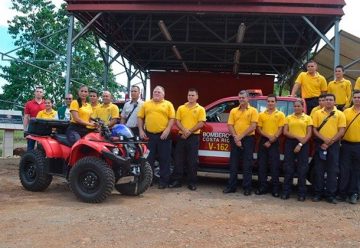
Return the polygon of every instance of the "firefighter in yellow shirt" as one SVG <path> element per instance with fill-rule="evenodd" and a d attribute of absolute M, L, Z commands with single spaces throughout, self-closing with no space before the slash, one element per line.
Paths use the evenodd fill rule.
<path fill-rule="evenodd" d="M 323 109 L 316 111 L 313 117 L 313 125 L 314 123 L 313 131 L 315 135 L 315 157 L 314 155 L 315 163 L 315 184 L 314 182 L 315 194 L 312 201 L 320 201 L 322 197 L 325 197 L 327 202 L 335 204 L 337 203 L 335 196 L 337 189 L 337 173 L 339 169 L 339 164 L 340 140 L 344 133 L 346 125 L 346 121 L 344 113 L 343 113 L 335 107 L 335 96 L 332 94 L 327 94 L 325 99 L 326 101 L 325 106 Z M 326 187 L 324 177 L 326 171 Z"/>
<path fill-rule="evenodd" d="M 112 96 L 110 92 L 108 91 L 104 91 L 102 95 L 102 99 L 103 103 L 95 109 L 93 116 L 96 118 L 100 118 L 104 123 L 110 127 L 111 127 L 116 124 L 119 118 L 119 110 L 117 106 L 111 102 L 112 100 Z"/>
<path fill-rule="evenodd" d="M 341 201 L 345 201 L 346 199 L 352 204 L 356 204 L 359 196 L 359 188 L 358 188 L 360 173 L 360 105 L 360 90 L 354 90 L 353 95 L 353 106 L 345 110 L 344 113 L 346 120 L 346 130 L 341 142 L 340 155 L 340 169 L 339 192 L 337 199 Z"/>
<path fill-rule="evenodd" d="M 46 99 L 45 102 L 45 109 L 38 112 L 36 118 L 45 119 L 58 119 L 57 111 L 56 111 L 52 108 L 53 106 L 53 100 L 49 99 Z"/>
<path fill-rule="evenodd" d="M 169 136 L 172 127 L 174 123 L 175 115 L 175 111 L 172 103 L 164 99 L 165 95 L 165 89 L 161 86 L 156 86 L 153 91 L 153 98 L 142 105 L 138 113 L 138 126 L 141 139 L 148 138 L 148 145 L 150 152 L 148 160 L 153 169 L 156 156 L 159 160 L 160 174 L 158 189 L 164 189 L 168 186 L 170 178 L 171 147 L 171 140 Z"/>
<path fill-rule="evenodd" d="M 304 99 L 299 99 L 294 102 L 294 113 L 286 117 L 284 128 L 284 135 L 286 136 L 284 156 L 284 166 L 285 174 L 282 194 L 281 199 L 285 200 L 289 199 L 293 182 L 294 173 L 296 168 L 298 179 L 298 201 L 305 201 L 306 197 L 306 179 L 308 171 L 309 145 L 309 140 L 311 137 L 313 123 L 311 117 L 304 113 Z M 296 167 L 295 165 L 295 158 L 298 162 Z"/>
<path fill-rule="evenodd" d="M 95 124 L 90 120 L 92 113 L 92 109 L 90 103 L 87 102 L 87 97 L 89 93 L 88 90 L 88 86 L 82 85 L 78 91 L 78 98 L 72 101 L 70 105 L 71 120 L 66 132 L 67 138 L 70 144 L 76 143 L 76 141 L 90 132 L 95 128 Z"/>
<path fill-rule="evenodd" d="M 325 102 L 325 94 L 321 94 L 319 97 L 318 101 L 319 105 L 313 108 L 310 114 L 311 119 L 316 111 L 321 109 L 324 108 Z"/>
<path fill-rule="evenodd" d="M 307 72 L 301 72 L 295 81 L 295 83 L 291 92 L 291 96 L 295 96 L 300 87 L 301 89 L 301 97 L 305 100 L 307 109 L 306 114 L 310 114 L 313 108 L 318 105 L 318 98 L 322 93 L 326 93 L 327 89 L 327 83 L 325 78 L 317 72 L 317 63 L 311 60 L 307 64 Z"/>
<path fill-rule="evenodd" d="M 360 77 L 358 77 L 355 83 L 354 90 L 360 90 Z"/>
<path fill-rule="evenodd" d="M 99 107 L 100 107 L 101 103 L 100 105 L 99 100 L 98 92 L 96 90 L 92 89 L 89 90 L 89 95 L 90 103 L 92 108 L 92 112 L 95 113 L 95 110 Z"/>
<path fill-rule="evenodd" d="M 334 94 L 336 98 L 336 107 L 340 110 L 344 110 L 344 109 L 349 107 L 350 105 L 351 98 L 352 94 L 352 85 L 350 81 L 345 79 L 344 80 L 343 74 L 344 76 L 344 68 L 342 65 L 338 65 L 335 69 L 335 80 L 329 82 L 328 87 L 328 93 Z"/>
<path fill-rule="evenodd" d="M 271 177 L 272 189 L 272 195 L 275 197 L 279 197 L 279 189 L 280 185 L 279 181 L 280 167 L 280 153 L 279 148 L 280 144 L 278 139 L 282 132 L 285 120 L 285 116 L 284 113 L 276 109 L 277 100 L 276 96 L 271 94 L 267 96 L 267 107 L 265 111 L 259 114 L 257 129 L 261 136 L 258 152 L 258 167 L 259 183 L 259 187 L 254 193 L 258 195 L 266 194 L 268 191 L 268 184 L 267 180 L 268 164 L 270 164 Z"/>
<path fill-rule="evenodd" d="M 223 193 L 234 193 L 237 189 L 238 182 L 237 177 L 240 158 L 242 158 L 243 166 L 243 181 L 242 185 L 243 189 L 243 194 L 247 196 L 251 195 L 252 189 L 252 164 L 255 141 L 254 134 L 255 136 L 255 131 L 258 120 L 258 113 L 257 109 L 249 105 L 248 93 L 244 90 L 240 91 L 238 96 L 239 100 L 239 106 L 234 108 L 230 112 L 227 124 L 231 135 L 230 142 L 231 146 L 230 157 L 230 175 L 227 186 L 223 191 Z"/>
<path fill-rule="evenodd" d="M 179 133 L 177 140 L 175 154 L 175 168 L 172 177 L 172 181 L 169 187 L 171 188 L 180 187 L 182 178 L 184 173 L 184 166 L 186 165 L 188 189 L 192 190 L 196 190 L 197 186 L 197 169 L 198 157 L 199 141 L 200 129 L 203 127 L 206 120 L 206 116 L 205 109 L 197 103 L 198 97 L 198 93 L 196 89 L 190 88 L 187 96 L 188 102 L 179 107 L 176 113 L 176 123 L 179 128 Z"/>

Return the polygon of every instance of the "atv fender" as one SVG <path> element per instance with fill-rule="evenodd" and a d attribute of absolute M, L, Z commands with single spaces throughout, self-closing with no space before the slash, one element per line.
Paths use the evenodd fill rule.
<path fill-rule="evenodd" d="M 72 148 L 69 160 L 69 165 L 73 165 L 80 159 L 87 156 L 102 157 L 103 150 L 104 151 L 112 152 L 107 148 L 110 147 L 114 147 L 114 145 L 110 143 L 96 141 L 101 139 L 95 135 L 93 140 L 88 138 L 88 136 L 77 141 L 72 147 Z"/>
<path fill-rule="evenodd" d="M 71 148 L 61 144 L 50 136 L 37 136 L 29 135 L 25 138 L 33 140 L 37 142 L 42 146 L 47 158 L 61 158 L 65 159 L 70 156 Z"/>
<path fill-rule="evenodd" d="M 127 173 L 130 171 L 131 165 L 131 160 L 129 157 L 125 158 L 124 158 L 120 156 L 116 155 L 109 151 L 102 151 L 102 156 L 108 160 L 112 161 L 112 165 L 115 170 L 119 168 L 122 168 L 122 172 L 123 170 L 126 174 Z"/>

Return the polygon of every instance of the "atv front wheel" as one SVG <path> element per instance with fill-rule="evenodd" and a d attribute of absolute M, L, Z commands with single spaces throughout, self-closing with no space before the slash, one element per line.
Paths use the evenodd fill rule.
<path fill-rule="evenodd" d="M 82 201 L 90 203 L 99 203 L 105 200 L 111 193 L 114 187 L 115 179 L 113 170 L 102 160 L 96 157 L 84 157 L 77 162 L 71 170 L 69 175 L 70 187 L 76 196 Z"/>
<path fill-rule="evenodd" d="M 138 176 L 137 181 L 132 182 L 123 184 L 116 184 L 115 186 L 116 190 L 122 194 L 126 195 L 135 196 L 139 195 L 145 192 L 150 186 L 152 181 L 153 175 L 153 173 L 150 164 L 146 161 L 140 168 L 140 175 Z"/>
<path fill-rule="evenodd" d="M 52 175 L 46 174 L 46 165 L 45 156 L 43 151 L 37 150 L 32 150 L 25 153 L 22 157 L 20 161 L 19 168 L 19 176 L 22 186 L 27 190 L 36 192 L 40 191 L 44 191 L 50 184 L 52 180 Z"/>

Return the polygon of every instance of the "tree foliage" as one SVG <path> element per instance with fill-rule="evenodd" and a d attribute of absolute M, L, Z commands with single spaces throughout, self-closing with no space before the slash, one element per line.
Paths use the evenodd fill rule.
<path fill-rule="evenodd" d="M 3 93 L 0 97 L 2 108 L 11 108 L 17 105 L 18 107 L 23 106 L 26 101 L 32 98 L 34 90 L 37 85 L 43 85 L 46 97 L 51 98 L 60 106 L 64 96 L 65 86 L 66 56 L 67 36 L 69 20 L 64 3 L 58 10 L 50 0 L 12 0 L 12 8 L 18 13 L 9 23 L 8 31 L 14 40 L 15 46 L 20 48 L 16 51 L 16 56 L 17 60 L 12 60 L 9 66 L 1 66 L 2 72 L 0 76 L 9 82 L 3 86 Z M 75 95 L 79 84 L 84 84 L 99 91 L 104 89 L 103 84 L 104 66 L 99 50 L 95 45 L 95 38 L 90 31 L 85 36 L 79 39 L 74 43 L 73 50 L 72 73 L 72 82 L 69 90 Z M 108 78 L 108 89 L 116 96 L 124 89 L 116 84 L 114 75 L 110 72 Z M 75 34 L 82 28 L 82 24 L 76 21 L 75 26 Z"/>

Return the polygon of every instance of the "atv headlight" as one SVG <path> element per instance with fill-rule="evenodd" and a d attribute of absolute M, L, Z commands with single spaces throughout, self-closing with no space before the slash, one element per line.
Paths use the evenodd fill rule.
<path fill-rule="evenodd" d="M 118 148 L 114 148 L 111 150 L 114 155 L 119 155 L 119 149 Z"/>

